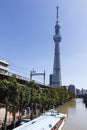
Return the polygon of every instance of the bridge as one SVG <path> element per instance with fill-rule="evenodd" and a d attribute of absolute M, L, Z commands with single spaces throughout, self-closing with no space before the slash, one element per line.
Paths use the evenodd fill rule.
<path fill-rule="evenodd" d="M 18 80 L 16 81 L 22 84 L 25 84 L 26 81 L 33 81 L 28 78 L 20 75 L 19 75 L 9 72 L 6 73 L 0 72 L 0 79 L 8 79 L 8 78 L 13 76 L 14 77 Z M 41 88 L 50 87 L 50 86 L 44 83 L 38 82 L 40 81 L 35 81 L 35 83 L 37 83 Z"/>

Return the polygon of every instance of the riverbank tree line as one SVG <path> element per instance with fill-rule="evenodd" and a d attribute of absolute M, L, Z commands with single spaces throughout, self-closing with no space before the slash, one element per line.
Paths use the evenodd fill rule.
<path fill-rule="evenodd" d="M 8 79 L 0 80 L 0 103 L 2 103 L 10 105 L 15 106 L 17 107 L 19 112 L 21 113 L 22 110 L 27 107 L 31 107 L 30 108 L 32 112 L 32 113 L 36 114 L 36 109 L 38 109 L 41 113 L 45 110 L 52 109 L 50 108 L 57 107 L 62 104 L 70 100 L 75 96 L 65 88 L 67 87 L 61 86 L 63 87 L 55 87 L 57 88 L 47 87 L 41 88 L 38 84 L 33 81 L 30 82 L 26 81 L 25 84 L 19 84 L 15 78 L 13 77 L 11 77 L 7 80 Z"/>
<path fill-rule="evenodd" d="M 84 103 L 85 103 L 87 109 L 87 94 L 85 94 L 83 98 Z"/>

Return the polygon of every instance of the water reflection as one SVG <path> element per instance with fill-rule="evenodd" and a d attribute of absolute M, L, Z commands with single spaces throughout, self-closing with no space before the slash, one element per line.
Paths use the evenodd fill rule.
<path fill-rule="evenodd" d="M 63 130 L 87 130 L 87 115 L 86 117 L 87 113 L 87 106 L 85 106 L 84 102 L 83 104 L 83 99 L 75 99 L 70 102 L 66 103 L 63 105 L 59 107 L 58 108 L 59 111 L 67 114 L 68 116 L 68 118 L 64 126 Z"/>
<path fill-rule="evenodd" d="M 76 100 L 74 98 L 73 100 L 68 102 L 69 103 L 65 103 L 65 104 L 58 107 L 57 110 L 61 111 L 60 112 L 68 114 L 68 113 L 71 108 L 72 112 L 73 110 L 76 106 Z"/>

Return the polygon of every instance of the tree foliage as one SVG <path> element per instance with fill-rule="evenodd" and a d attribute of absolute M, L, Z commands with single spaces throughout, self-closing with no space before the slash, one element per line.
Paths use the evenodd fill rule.
<path fill-rule="evenodd" d="M 36 109 L 38 108 L 42 113 L 45 110 L 55 107 L 56 107 L 61 104 L 62 104 L 71 99 L 74 97 L 64 86 L 62 87 L 51 88 L 51 87 L 42 88 L 33 81 L 29 82 L 27 82 L 23 85 L 24 84 L 19 84 L 15 78 L 13 77 L 12 77 L 7 80 L 6 79 L 4 80 L 0 80 L 0 102 L 3 103 L 8 103 L 9 105 L 18 106 L 20 112 L 23 108 L 26 108 L 27 106 L 31 106 L 30 107 L 32 111 L 32 112 L 36 113 Z"/>

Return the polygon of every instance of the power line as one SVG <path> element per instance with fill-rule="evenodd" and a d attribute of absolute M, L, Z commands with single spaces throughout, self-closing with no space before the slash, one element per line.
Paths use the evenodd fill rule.
<path fill-rule="evenodd" d="M 29 72 L 30 70 L 26 68 L 22 67 L 19 66 L 12 63 L 12 61 L 11 63 L 9 59 L 5 58 L 0 56 L 0 60 L 1 59 L 8 62 L 9 64 L 9 66 L 14 66 L 16 68 L 27 71 Z"/>
<path fill-rule="evenodd" d="M 23 71 L 19 70 L 18 71 L 16 67 L 16 69 L 12 66 L 10 69 L 10 71 L 16 71 L 23 74 L 28 74 L 29 76 L 30 73 Z"/>
<path fill-rule="evenodd" d="M 22 75 L 26 75 L 24 74 L 29 75 L 30 75 L 30 70 L 26 68 L 22 67 L 19 66 L 14 64 L 11 62 L 9 62 L 11 61 L 6 58 L 2 58 L 0 55 L 0 59 L 4 60 L 2 61 L 7 61 L 9 65 L 9 69 L 11 69 L 8 71 L 13 72 L 14 70 L 14 73 L 18 73 L 18 72 L 22 74 Z"/>
<path fill-rule="evenodd" d="M 10 61 L 10 67 L 12 65 L 14 67 L 21 70 L 28 71 L 30 70 L 25 68 L 12 64 L 14 63 L 12 63 Z"/>

